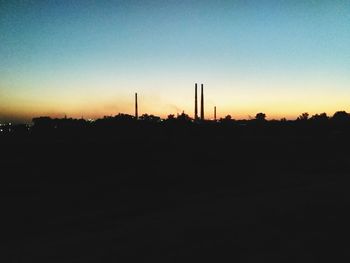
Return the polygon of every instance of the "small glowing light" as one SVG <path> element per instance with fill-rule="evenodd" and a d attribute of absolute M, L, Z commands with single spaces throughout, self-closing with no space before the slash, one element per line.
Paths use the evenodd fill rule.
<path fill-rule="evenodd" d="M 0 132 L 3 132 L 3 129 L 0 129 Z"/>

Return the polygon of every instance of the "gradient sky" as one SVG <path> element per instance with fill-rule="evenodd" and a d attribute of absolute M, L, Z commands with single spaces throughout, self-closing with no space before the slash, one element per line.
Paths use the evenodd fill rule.
<path fill-rule="evenodd" d="M 331 115 L 338 110 L 350 110 L 350 1 L 295 0 L 291 1 L 242 0 L 132 1 L 30 1 L 0 0 L 0 121 L 30 121 L 32 117 L 44 115 L 95 118 L 122 112 L 133 114 L 133 104 L 134 92 L 138 92 L 140 113 L 152 113 L 163 117 L 184 111 L 193 116 L 194 82 L 205 83 L 206 117 L 212 118 L 214 104 L 220 117 L 229 114 L 238 119 L 252 116 L 261 111 L 266 113 L 269 118 L 294 118 L 303 112 L 315 113 L 326 112 Z"/>

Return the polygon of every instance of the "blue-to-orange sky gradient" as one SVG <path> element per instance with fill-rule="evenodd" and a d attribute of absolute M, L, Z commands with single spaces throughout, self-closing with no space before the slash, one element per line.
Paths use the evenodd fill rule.
<path fill-rule="evenodd" d="M 218 118 L 230 113 L 236 119 L 248 118 L 259 112 L 265 112 L 268 118 L 295 118 L 302 112 L 316 113 L 327 112 L 330 116 L 337 110 L 350 111 L 350 0 L 296 0 L 290 1 L 240 0 L 132 1 L 30 1 L 0 0 L 0 122 L 12 120 L 29 122 L 32 117 L 46 115 L 57 117 L 67 116 L 72 117 L 96 118 L 121 112 L 133 114 L 134 91 L 139 93 L 139 113 L 148 113 L 164 117 L 184 111 L 192 117 L 193 111 L 194 82 L 205 83 L 206 117 L 212 118 L 214 104 L 218 110 Z"/>

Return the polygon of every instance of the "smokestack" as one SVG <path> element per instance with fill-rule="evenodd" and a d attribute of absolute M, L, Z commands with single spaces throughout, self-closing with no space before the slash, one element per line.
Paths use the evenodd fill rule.
<path fill-rule="evenodd" d="M 194 119 L 197 120 L 198 120 L 198 108 L 197 93 L 197 83 L 195 83 L 195 110 Z"/>
<path fill-rule="evenodd" d="M 203 84 L 201 84 L 201 108 L 200 117 L 203 122 L 204 119 L 204 97 L 203 88 Z"/>
<path fill-rule="evenodd" d="M 138 106 L 137 93 L 135 93 L 135 118 L 137 121 L 138 117 Z"/>
<path fill-rule="evenodd" d="M 214 106 L 214 121 L 216 121 L 217 120 L 216 115 L 216 106 Z"/>

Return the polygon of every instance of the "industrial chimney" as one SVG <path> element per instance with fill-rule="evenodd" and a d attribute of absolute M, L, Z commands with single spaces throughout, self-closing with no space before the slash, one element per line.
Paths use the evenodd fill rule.
<path fill-rule="evenodd" d="M 138 106 L 137 93 L 135 93 L 135 118 L 137 121 L 138 117 Z"/>
<path fill-rule="evenodd" d="M 203 122 L 204 118 L 204 97 L 203 88 L 203 84 L 201 84 L 201 107 L 200 118 Z"/>
<path fill-rule="evenodd" d="M 195 83 L 195 103 L 194 116 L 194 120 L 198 120 L 198 109 L 197 94 L 197 83 Z"/>

